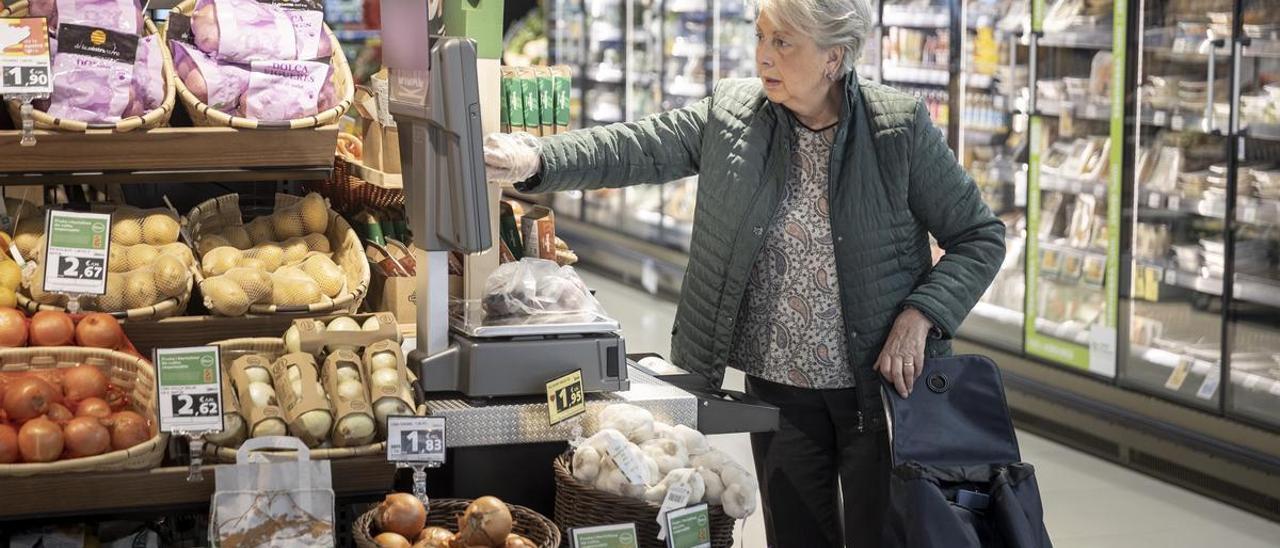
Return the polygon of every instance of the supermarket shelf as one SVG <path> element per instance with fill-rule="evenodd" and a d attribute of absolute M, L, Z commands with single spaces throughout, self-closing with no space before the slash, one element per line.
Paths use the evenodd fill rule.
<path fill-rule="evenodd" d="M 1234 289 L 1234 295 L 1236 299 L 1276 308 L 1280 308 L 1280 280 L 1274 280 L 1253 276 L 1237 274 Z M 1222 294 L 1224 284 L 1222 279 L 1217 277 L 1204 276 L 1172 269 L 1166 269 L 1164 275 L 1164 283 L 1203 293 L 1218 296 Z"/>
<path fill-rule="evenodd" d="M 978 302 L 958 330 L 958 336 L 993 345 L 1008 351 L 1020 353 L 1023 347 L 1023 324 L 1025 315 L 1022 311 L 1009 309 L 983 302 Z"/>
<path fill-rule="evenodd" d="M 1144 109 L 1141 118 L 1143 126 L 1166 128 L 1174 131 L 1204 134 L 1221 135 L 1221 129 L 1227 125 L 1225 118 L 1218 118 L 1216 126 L 1211 131 L 1202 113 L 1188 114 L 1181 112 L 1173 112 L 1161 110 L 1150 110 Z M 1280 140 L 1280 133 L 1276 136 Z"/>
<path fill-rule="evenodd" d="M 1009 132 L 1008 128 L 974 128 L 966 127 L 962 130 L 964 137 L 964 141 L 970 144 L 984 146 L 993 146 L 998 145 L 1006 141 Z"/>
<path fill-rule="evenodd" d="M 1100 198 L 1105 197 L 1107 193 L 1107 182 L 1100 180 L 1081 179 L 1047 172 L 1042 168 L 1039 181 L 1041 191 L 1054 191 L 1075 194 L 1091 194 Z"/>
<path fill-rule="evenodd" d="M 1073 118 L 1087 120 L 1110 121 L 1110 105 L 1090 102 L 1082 105 L 1064 101 L 1038 100 L 1035 114 L 1043 116 L 1060 116 L 1065 112 L 1070 112 Z"/>
<path fill-rule="evenodd" d="M 381 34 L 379 29 L 350 29 L 346 30 L 337 30 L 333 31 L 334 36 L 340 41 L 347 42 L 351 42 L 364 41 L 373 38 L 378 38 Z"/>
<path fill-rule="evenodd" d="M 165 467 L 147 471 L 70 473 L 4 478 L 4 496 L 0 498 L 0 521 L 43 518 L 59 515 L 79 515 L 187 508 L 208 508 L 215 486 L 215 469 L 226 465 L 206 467 L 202 481 L 189 483 L 187 467 Z M 336 497 L 379 497 L 393 485 L 396 468 L 381 455 L 331 460 L 333 488 Z M 66 496 L 79 492 L 82 496 Z"/>
<path fill-rule="evenodd" d="M 36 131 L 37 143 L 33 148 L 19 146 L 20 134 L 15 131 L 0 131 L 0 181 L 0 185 L 19 185 L 81 183 L 233 182 L 314 179 L 325 179 L 331 170 L 337 138 L 337 125 L 311 130 L 239 130 L 228 128 L 164 128 L 116 134 L 108 132 L 68 133 Z"/>
<path fill-rule="evenodd" d="M 1250 123 L 1243 131 L 1244 135 L 1251 138 L 1265 140 L 1280 141 L 1280 124 Z"/>
<path fill-rule="evenodd" d="M 948 28 L 950 24 L 950 15 L 946 9 L 939 10 L 935 9 L 931 10 L 911 9 L 887 5 L 883 7 L 882 26 L 942 29 Z"/>
<path fill-rule="evenodd" d="M 1220 375 L 1219 363 L 1187 357 L 1181 354 L 1164 349 L 1135 345 L 1131 348 L 1133 355 L 1148 364 L 1164 367 L 1171 370 L 1178 366 L 1186 358 L 1190 358 L 1190 373 L 1199 377 Z M 1230 372 L 1231 383 L 1247 390 L 1266 392 L 1280 396 L 1280 379 L 1245 371 L 1234 370 Z"/>
<path fill-rule="evenodd" d="M 885 63 L 882 68 L 882 79 L 887 82 L 893 82 L 923 85 L 946 86 L 950 80 L 950 72 L 944 68 L 900 66 L 893 64 Z"/>
<path fill-rule="evenodd" d="M 1243 57 L 1254 57 L 1280 59 L 1280 40 L 1251 39 L 1251 44 L 1243 49 Z"/>
<path fill-rule="evenodd" d="M 1099 50 L 1111 50 L 1113 45 L 1112 30 L 1108 28 L 1085 29 L 1078 29 L 1059 32 L 1046 32 L 1038 41 L 1038 46 L 1045 47 Z M 1028 40 L 1025 36 L 1022 40 L 1024 45 Z"/>

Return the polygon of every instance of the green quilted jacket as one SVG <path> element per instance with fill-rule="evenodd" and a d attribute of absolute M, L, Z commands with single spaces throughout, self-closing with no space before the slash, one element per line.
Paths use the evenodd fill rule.
<path fill-rule="evenodd" d="M 937 327 L 925 350 L 928 357 L 949 354 L 949 339 L 995 276 L 1004 255 L 1004 227 L 982 201 L 977 187 L 961 168 L 920 101 L 910 95 L 851 76 L 830 159 L 829 201 L 850 366 L 854 372 L 862 428 L 884 428 L 877 375 L 872 369 L 896 316 L 907 304 L 923 312 Z M 711 97 L 685 108 L 649 116 L 639 121 L 586 129 L 543 139 L 541 173 L 517 187 L 528 192 L 581 190 L 661 183 L 698 174 L 697 200 L 689 260 L 672 334 L 671 362 L 702 375 L 717 387 L 722 379 L 750 271 L 778 205 L 788 167 L 795 118 L 765 97 L 758 79 L 719 81 Z M 937 265 L 932 265 L 928 234 L 932 234 L 947 253 Z"/>

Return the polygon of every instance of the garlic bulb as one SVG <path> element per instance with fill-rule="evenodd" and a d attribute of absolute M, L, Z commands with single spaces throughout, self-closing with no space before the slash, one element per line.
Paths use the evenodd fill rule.
<path fill-rule="evenodd" d="M 725 488 L 720 475 L 705 468 L 697 468 L 698 474 L 702 476 L 705 488 L 705 501 L 712 505 L 720 505 L 722 500 L 722 495 Z"/>
<path fill-rule="evenodd" d="M 654 438 L 654 418 L 651 412 L 646 409 L 631 404 L 615 404 L 606 407 L 599 413 L 599 424 L 602 429 L 614 429 L 620 432 L 633 442 L 639 443 Z"/>
<path fill-rule="evenodd" d="M 593 447 L 584 445 L 577 448 L 574 453 L 572 463 L 573 474 L 576 479 L 584 483 L 593 484 L 600 472 L 602 457 L 600 453 Z"/>
<path fill-rule="evenodd" d="M 398 368 L 398 362 L 395 353 L 387 351 L 379 352 L 373 355 L 370 360 L 372 370 L 376 371 L 381 370 L 393 370 Z"/>

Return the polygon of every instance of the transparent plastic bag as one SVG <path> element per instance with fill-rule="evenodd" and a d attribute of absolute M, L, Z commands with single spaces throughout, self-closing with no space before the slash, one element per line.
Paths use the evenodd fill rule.
<path fill-rule="evenodd" d="M 594 313 L 603 315 L 603 309 L 573 268 L 568 266 L 561 267 L 554 261 L 532 258 L 526 258 L 499 266 L 487 279 L 482 304 L 484 310 L 490 317 L 509 316 L 532 316 L 550 314 Z"/>

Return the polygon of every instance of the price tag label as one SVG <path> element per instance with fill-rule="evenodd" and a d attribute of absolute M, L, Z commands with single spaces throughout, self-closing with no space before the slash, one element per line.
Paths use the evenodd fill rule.
<path fill-rule="evenodd" d="M 387 461 L 398 463 L 424 463 L 442 466 L 446 461 L 445 426 L 445 417 L 390 416 L 387 420 Z"/>
<path fill-rule="evenodd" d="M 50 64 L 50 49 L 46 19 L 42 17 L 29 17 L 27 18 L 0 18 L 0 95 L 17 94 L 48 95 L 52 93 L 52 82 Z"/>
<path fill-rule="evenodd" d="M 1169 127 L 1175 131 L 1182 131 L 1185 126 L 1185 118 L 1181 115 L 1175 115 L 1170 118 L 1170 122 Z"/>
<path fill-rule="evenodd" d="M 1159 302 L 1160 282 L 1163 276 L 1162 271 L 1156 267 L 1144 267 L 1142 270 L 1142 276 L 1145 283 L 1144 291 L 1142 295 L 1144 299 L 1153 302 Z"/>
<path fill-rule="evenodd" d="M 571 529 L 570 534 L 572 548 L 635 548 L 639 547 L 634 523 L 625 523 L 623 524 L 608 525 Z"/>
<path fill-rule="evenodd" d="M 48 210 L 46 222 L 46 234 L 44 288 L 46 292 L 100 295 L 106 292 L 107 263 L 109 251 L 111 216 L 106 214 L 53 210 Z"/>
<path fill-rule="evenodd" d="M 1250 390 L 1257 386 L 1261 382 L 1262 378 L 1258 375 L 1254 374 L 1248 374 L 1244 379 L 1242 383 L 1242 387 L 1247 390 Z"/>
<path fill-rule="evenodd" d="M 1165 126 L 1168 122 L 1168 114 L 1164 111 L 1155 111 L 1153 114 L 1153 125 L 1160 126 Z"/>
<path fill-rule="evenodd" d="M 549 424 L 553 426 L 568 419 L 581 415 L 586 412 L 586 405 L 581 370 L 577 370 L 553 380 L 546 384 L 546 391 L 548 404 Z"/>
<path fill-rule="evenodd" d="M 153 361 L 158 372 L 157 381 L 160 427 L 161 432 L 197 434 L 223 431 L 223 407 L 221 386 L 220 349 L 216 346 L 176 348 L 156 348 L 153 353 Z"/>
<path fill-rule="evenodd" d="M 1176 211 L 1181 209 L 1180 196 L 1175 194 L 1169 196 L 1167 203 L 1168 209 Z"/>
<path fill-rule="evenodd" d="M 1182 356 L 1169 377 L 1164 384 L 1165 388 L 1174 391 L 1180 390 L 1186 379 L 1190 371 L 1193 361 L 1190 357 Z"/>
<path fill-rule="evenodd" d="M 1116 375 L 1117 340 L 1117 334 L 1116 329 L 1096 324 L 1090 328 L 1089 359 L 1089 371 L 1111 378 Z"/>
<path fill-rule="evenodd" d="M 710 527 L 707 503 L 703 503 L 690 507 L 666 512 L 667 548 L 710 548 L 711 544 Z"/>
<path fill-rule="evenodd" d="M 612 439 L 606 447 L 606 451 L 619 469 L 632 485 L 645 485 L 647 481 L 647 469 L 641 459 L 641 453 L 637 451 L 630 451 L 630 445 L 623 439 Z"/>
<path fill-rule="evenodd" d="M 1201 399 L 1208 400 L 1213 398 L 1220 383 L 1220 375 L 1218 371 L 1211 371 L 1205 378 L 1196 393 L 1196 397 Z"/>

